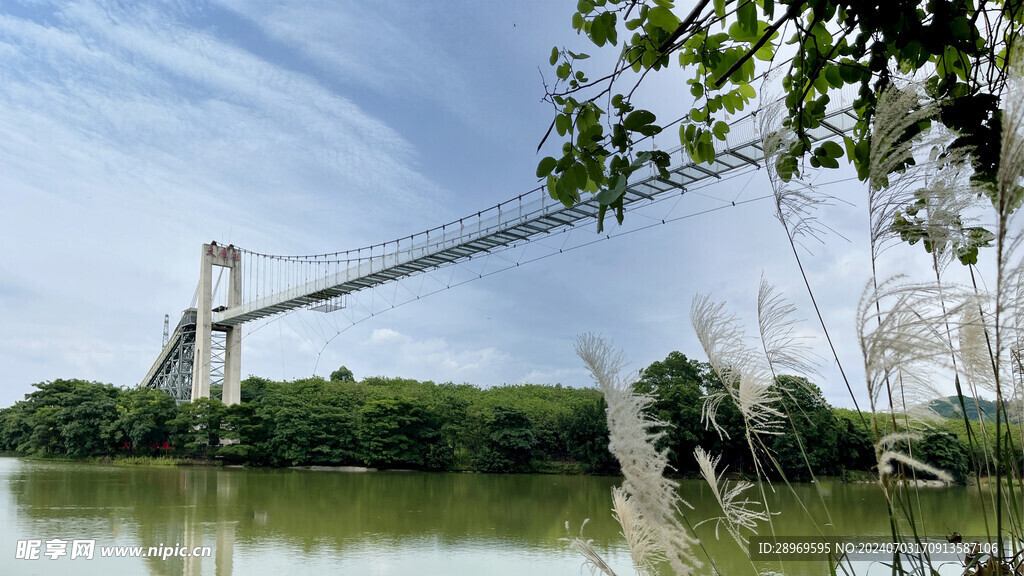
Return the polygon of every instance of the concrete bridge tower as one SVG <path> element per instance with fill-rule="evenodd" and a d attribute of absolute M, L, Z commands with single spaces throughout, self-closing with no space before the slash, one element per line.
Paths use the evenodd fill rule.
<path fill-rule="evenodd" d="M 203 244 L 198 297 L 191 399 L 210 398 L 212 330 L 226 332 L 224 362 L 222 403 L 228 405 L 240 403 L 241 343 L 241 326 L 213 326 L 212 321 L 212 278 L 214 265 L 229 269 L 228 309 L 240 306 L 242 302 L 242 261 L 240 251 L 233 246 L 219 246 L 214 242 Z"/>

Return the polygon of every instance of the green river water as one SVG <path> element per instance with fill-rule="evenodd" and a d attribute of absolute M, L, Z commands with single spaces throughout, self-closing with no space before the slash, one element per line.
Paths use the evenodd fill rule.
<path fill-rule="evenodd" d="M 578 555 L 564 546 L 567 520 L 575 535 L 588 517 L 584 534 L 621 576 L 633 574 L 629 554 L 610 511 L 610 489 L 622 480 L 608 477 L 397 472 L 352 472 L 191 467 L 126 467 L 0 458 L 0 575 L 111 575 L 278 575 L 289 574 L 546 576 L 587 574 Z M 822 481 L 768 492 L 776 534 L 807 537 L 817 533 L 808 514 L 831 536 L 885 536 L 890 533 L 884 503 L 878 486 Z M 928 534 L 939 535 L 955 530 L 965 535 L 985 533 L 977 488 L 935 488 L 918 492 Z M 755 574 L 742 549 L 722 531 L 718 540 L 712 523 L 696 529 L 722 574 Z M 101 557 L 101 549 L 118 546 L 213 548 L 209 557 Z M 692 523 L 721 514 L 706 484 L 696 481 L 681 482 L 683 497 L 695 508 L 685 513 Z M 757 568 L 794 575 L 828 573 L 823 562 L 764 563 Z M 94 540 L 94 558 L 69 558 L 73 540 Z M 19 559 L 19 541 L 40 540 L 39 559 Z M 46 557 L 47 541 L 67 540 L 66 555 Z M 861 563 L 857 574 L 888 572 L 882 565 Z M 705 556 L 703 573 L 712 573 Z"/>

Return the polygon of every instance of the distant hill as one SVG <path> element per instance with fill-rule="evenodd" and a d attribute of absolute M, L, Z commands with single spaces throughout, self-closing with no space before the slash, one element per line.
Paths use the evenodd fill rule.
<path fill-rule="evenodd" d="M 974 399 L 965 397 L 964 401 L 968 418 L 973 421 L 978 421 L 978 408 L 980 408 L 985 420 L 995 422 L 996 403 L 994 401 L 981 398 L 975 403 Z M 933 400 L 929 403 L 929 407 L 943 417 L 950 418 L 961 419 L 962 417 L 959 401 L 956 396 L 949 396 L 944 399 L 937 399 Z"/>

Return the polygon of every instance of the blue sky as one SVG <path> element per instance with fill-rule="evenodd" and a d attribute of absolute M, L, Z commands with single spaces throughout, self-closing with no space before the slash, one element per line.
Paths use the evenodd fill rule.
<path fill-rule="evenodd" d="M 134 386 L 158 353 L 164 313 L 174 320 L 190 302 L 198 277 L 200 246 L 211 239 L 273 254 L 312 254 L 354 248 L 409 235 L 494 205 L 535 187 L 536 148 L 552 117 L 540 82 L 553 44 L 582 47 L 568 24 L 575 2 L 423 2 L 385 3 L 243 1 L 122 3 L 5 1 L 0 23 L 0 405 L 10 405 L 38 382 L 67 376 Z M 349 327 L 341 317 L 290 316 L 244 336 L 242 373 L 292 379 L 346 365 L 359 377 L 380 375 L 492 385 L 527 382 L 589 385 L 571 344 L 576 335 L 590 330 L 613 338 L 638 369 L 677 350 L 703 360 L 688 321 L 690 299 L 699 291 L 728 302 L 743 317 L 752 319 L 762 270 L 794 301 L 805 319 L 814 318 L 782 230 L 764 201 L 722 210 L 573 251 L 445 291 Z M 827 208 L 822 216 L 850 242 L 833 235 L 807 255 L 808 270 L 856 386 L 859 362 L 852 332 L 853 312 L 869 272 L 861 187 L 846 184 L 826 190 L 852 202 Z M 752 173 L 683 197 L 672 214 L 692 213 L 767 194 L 764 174 Z M 668 119 L 689 105 L 676 72 L 658 78 L 639 97 Z M 848 406 L 845 390 L 827 361 L 818 380 L 831 400 Z M 892 271 L 923 270 L 919 250 L 895 251 Z M 821 182 L 849 178 L 848 170 L 820 175 Z M 801 329 L 812 337 L 816 327 L 808 321 Z M 671 133 L 659 145 L 673 146 Z"/>

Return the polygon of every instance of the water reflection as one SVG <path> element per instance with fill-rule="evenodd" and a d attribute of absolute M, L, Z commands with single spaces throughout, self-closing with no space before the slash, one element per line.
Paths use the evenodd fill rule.
<path fill-rule="evenodd" d="M 368 574 L 544 574 L 578 574 L 582 560 L 563 546 L 566 520 L 576 529 L 588 517 L 585 535 L 622 575 L 632 573 L 628 554 L 610 511 L 610 489 L 619 478 L 460 474 L 366 473 L 198 468 L 142 468 L 35 462 L 0 457 L 0 478 L 7 488 L 0 493 L 0 535 L 8 552 L 0 555 L 0 573 L 23 574 L 27 565 L 40 574 L 64 573 L 73 568 L 76 574 L 145 573 L 156 575 L 212 575 L 293 573 Z M 798 500 L 782 486 L 765 492 L 772 509 L 782 513 L 771 518 L 776 534 L 807 536 L 818 534 L 804 507 L 827 535 L 884 537 L 889 532 L 885 506 L 876 485 L 796 485 Z M 211 557 L 125 558 L 12 560 L 16 540 L 95 537 L 98 551 L 103 546 L 212 546 Z M 924 523 L 929 534 L 985 532 L 977 493 L 962 488 L 923 491 L 920 495 Z M 716 540 L 713 523 L 697 529 L 723 574 L 753 572 L 743 551 L 722 532 L 723 540 Z M 683 482 L 684 496 L 695 508 L 686 512 L 692 523 L 721 514 L 706 485 L 699 482 Z M 823 573 L 823 563 L 758 564 L 759 568 L 795 575 Z"/>

